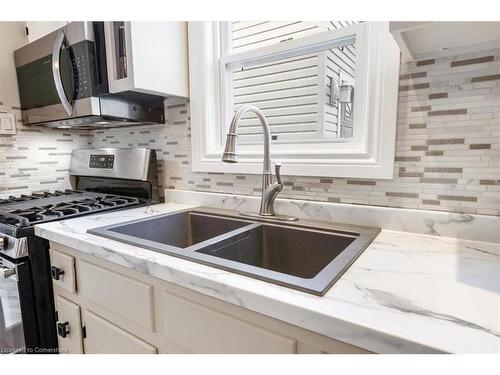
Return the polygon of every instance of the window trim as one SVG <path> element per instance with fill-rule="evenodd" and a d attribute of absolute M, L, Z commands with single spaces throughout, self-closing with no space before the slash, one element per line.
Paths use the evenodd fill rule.
<path fill-rule="evenodd" d="M 302 144 L 292 142 L 271 144 L 272 160 L 284 162 L 283 173 L 287 175 L 393 179 L 399 69 L 399 49 L 390 33 L 387 22 L 366 22 L 339 29 L 231 55 L 224 53 L 228 47 L 221 45 L 221 33 L 227 35 L 227 27 L 218 22 L 189 22 L 189 46 L 190 66 L 192 170 L 198 172 L 246 173 L 258 174 L 262 172 L 262 145 L 238 145 L 239 164 L 225 164 L 221 160 L 225 137 L 220 127 L 225 129 L 229 120 L 225 113 L 225 100 L 219 99 L 229 94 L 225 78 L 225 67 L 230 63 L 253 61 L 271 56 L 283 56 L 309 50 L 316 46 L 339 39 L 343 44 L 355 34 L 357 50 L 354 117 L 355 125 L 360 129 L 359 121 L 366 126 L 355 142 L 337 139 L 333 142 L 310 142 Z M 296 145 L 291 150 L 290 143 Z"/>

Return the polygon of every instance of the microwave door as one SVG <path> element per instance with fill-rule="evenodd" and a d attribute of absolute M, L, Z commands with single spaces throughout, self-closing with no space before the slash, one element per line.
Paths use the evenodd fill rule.
<path fill-rule="evenodd" d="M 59 48 L 60 40 L 53 38 L 46 41 L 47 46 L 47 54 L 42 57 L 29 62 L 17 67 L 17 77 L 19 88 L 19 94 L 21 101 L 21 107 L 26 116 L 22 115 L 25 123 L 36 123 L 45 120 L 57 120 L 70 117 L 63 105 L 54 78 L 54 70 L 58 70 L 58 82 L 63 84 L 64 94 L 67 100 L 74 96 L 74 79 L 73 62 L 71 48 Z M 56 51 L 55 56 L 52 51 Z M 55 63 L 58 67 L 53 67 Z"/>
<path fill-rule="evenodd" d="M 92 52 L 93 48 L 91 41 L 83 40 L 69 46 L 64 33 L 60 30 L 54 33 L 50 34 L 51 38 L 47 40 L 48 54 L 44 57 L 17 67 L 17 72 L 23 119 L 24 124 L 36 124 L 69 120 L 73 118 L 95 115 L 100 115 L 99 99 L 92 94 L 92 84 L 93 70 L 92 61 L 94 57 Z"/>
<path fill-rule="evenodd" d="M 43 57 L 19 67 L 17 67 L 17 72 L 19 91 L 23 113 L 23 121 L 27 124 L 34 124 L 47 121 L 54 121 L 66 119 L 71 117 L 71 111 L 68 115 L 67 105 L 72 99 L 74 95 L 75 79 L 76 72 L 73 69 L 73 58 L 71 48 L 64 48 L 61 44 L 60 39 L 51 40 L 52 48 L 51 53 Z"/>

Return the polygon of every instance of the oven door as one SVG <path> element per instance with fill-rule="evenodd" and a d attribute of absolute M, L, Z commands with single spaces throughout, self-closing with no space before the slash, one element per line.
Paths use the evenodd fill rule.
<path fill-rule="evenodd" d="M 100 115 L 99 95 L 106 92 L 104 82 L 102 62 L 94 38 L 94 29 L 91 23 L 81 22 L 74 22 L 33 42 L 15 52 L 16 70 L 18 82 L 23 120 L 24 124 L 38 124 L 48 122 L 65 120 L 77 117 Z"/>
<path fill-rule="evenodd" d="M 25 340 L 21 307 L 18 278 L 18 265 L 12 263 L 3 258 L 0 258 L 0 353 L 4 354 L 13 353 L 21 353 L 25 352 Z"/>

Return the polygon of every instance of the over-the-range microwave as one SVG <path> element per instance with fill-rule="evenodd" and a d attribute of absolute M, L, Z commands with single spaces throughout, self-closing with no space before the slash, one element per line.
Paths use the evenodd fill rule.
<path fill-rule="evenodd" d="M 19 49 L 14 52 L 23 121 L 25 125 L 40 125 L 59 128 L 100 128 L 159 123 L 164 123 L 164 98 L 160 96 L 130 91 L 109 94 L 106 61 L 106 48 L 103 22 L 73 22 Z"/>

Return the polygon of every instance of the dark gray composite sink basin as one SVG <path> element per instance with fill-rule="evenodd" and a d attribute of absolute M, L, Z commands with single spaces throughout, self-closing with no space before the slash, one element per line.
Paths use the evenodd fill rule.
<path fill-rule="evenodd" d="M 234 220 L 222 217 L 203 215 L 185 211 L 179 213 L 167 215 L 160 215 L 150 219 L 135 221 L 109 228 L 109 231 L 130 236 L 135 238 L 172 246 L 184 249 L 245 226 L 248 226 L 251 222 L 240 220 Z"/>
<path fill-rule="evenodd" d="M 344 236 L 337 236 L 329 232 L 299 229 L 281 226 L 263 224 L 246 232 L 246 236 L 219 248 L 200 249 L 196 251 L 217 257 L 266 269 L 298 277 L 309 279 L 314 277 L 354 241 L 356 237 Z"/>
<path fill-rule="evenodd" d="M 211 266 L 318 295 L 324 295 L 333 284 L 346 270 L 380 232 L 379 228 L 339 224 L 324 222 L 301 221 L 292 223 L 279 223 L 268 220 L 244 219 L 235 212 L 201 208 L 201 209 L 181 211 L 87 230 L 89 233 Z"/>

